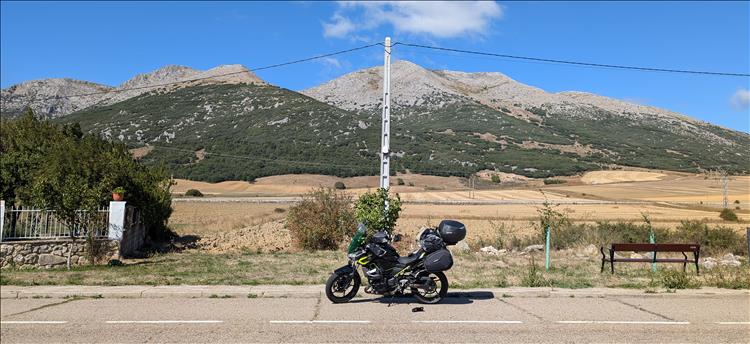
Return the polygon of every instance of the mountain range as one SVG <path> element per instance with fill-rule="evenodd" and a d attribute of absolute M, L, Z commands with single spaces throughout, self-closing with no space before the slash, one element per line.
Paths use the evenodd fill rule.
<path fill-rule="evenodd" d="M 323 173 L 343 176 L 377 174 L 382 90 L 382 66 L 352 72 L 313 88 L 296 92 L 268 84 L 240 65 L 228 65 L 205 71 L 179 66 L 169 66 L 137 76 L 116 87 L 69 79 L 50 79 L 25 82 L 2 90 L 2 117 L 15 117 L 30 106 L 38 116 L 61 122 L 79 122 L 84 130 L 127 143 L 147 163 L 166 163 L 178 177 L 209 181 L 250 180 L 262 176 L 286 173 Z M 703 122 L 676 112 L 581 92 L 551 93 L 516 81 L 503 74 L 430 70 L 407 61 L 398 61 L 392 64 L 392 139 L 393 167 L 401 172 L 465 176 L 486 169 L 537 177 L 574 174 L 585 171 L 626 166 L 686 171 L 722 168 L 733 173 L 750 173 L 750 135 Z M 65 97 L 76 94 L 91 94 L 78 97 Z"/>

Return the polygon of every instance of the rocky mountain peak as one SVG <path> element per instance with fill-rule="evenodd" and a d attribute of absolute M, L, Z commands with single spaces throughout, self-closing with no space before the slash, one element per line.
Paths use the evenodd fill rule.
<path fill-rule="evenodd" d="M 0 91 L 0 97 L 2 101 L 0 112 L 4 116 L 16 116 L 22 114 L 29 106 L 40 117 L 55 118 L 91 106 L 97 101 L 96 97 L 88 96 L 65 98 L 74 95 L 106 92 L 112 89 L 108 86 L 95 83 L 67 78 L 52 78 L 48 79 L 33 80 L 14 85 Z"/>
<path fill-rule="evenodd" d="M 245 66 L 238 64 L 232 64 L 228 65 L 221 65 L 198 74 L 189 79 L 203 79 L 196 81 L 196 83 L 203 84 L 212 84 L 219 83 L 238 84 L 242 83 L 251 84 L 267 84 L 255 74 L 249 71 Z"/>
<path fill-rule="evenodd" d="M 243 66 L 236 64 L 234 65 L 222 65 L 206 71 L 197 70 L 189 67 L 177 65 L 168 65 L 147 73 L 139 74 L 116 87 L 112 87 L 80 80 L 55 78 L 29 81 L 14 85 L 2 90 L 2 105 L 0 112 L 5 116 L 13 117 L 21 114 L 29 105 L 39 117 L 58 117 L 93 106 L 109 105 L 135 97 L 154 90 L 165 90 L 169 91 L 183 87 L 212 84 L 266 84 L 263 80 Z M 86 96 L 72 96 L 82 94 Z"/>
<path fill-rule="evenodd" d="M 119 88 L 130 88 L 144 86 L 148 86 L 156 84 L 176 82 L 183 79 L 192 77 L 202 72 L 189 67 L 177 65 L 168 65 L 147 73 L 139 74 L 120 85 Z"/>

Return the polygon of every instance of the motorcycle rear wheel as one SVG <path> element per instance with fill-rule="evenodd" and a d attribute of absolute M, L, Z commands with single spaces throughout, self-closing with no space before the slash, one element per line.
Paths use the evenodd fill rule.
<path fill-rule="evenodd" d="M 359 275 L 355 270 L 352 275 L 333 273 L 326 282 L 326 295 L 329 300 L 334 303 L 345 303 L 351 300 L 357 293 L 361 284 L 361 279 Z M 346 282 L 346 285 L 341 285 Z"/>
<path fill-rule="evenodd" d="M 443 272 L 423 272 L 418 275 L 418 278 L 427 277 L 433 281 L 435 287 L 430 290 L 424 290 L 426 289 L 411 287 L 411 293 L 419 302 L 427 304 L 434 304 L 440 302 L 447 294 L 448 286 L 448 282 L 447 278 Z"/>

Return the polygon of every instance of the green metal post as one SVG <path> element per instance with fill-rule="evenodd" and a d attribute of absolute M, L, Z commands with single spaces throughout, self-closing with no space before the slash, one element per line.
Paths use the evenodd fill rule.
<path fill-rule="evenodd" d="M 549 270 L 550 266 L 550 226 L 548 225 L 545 229 L 546 234 L 545 255 L 545 262 L 546 270 Z"/>

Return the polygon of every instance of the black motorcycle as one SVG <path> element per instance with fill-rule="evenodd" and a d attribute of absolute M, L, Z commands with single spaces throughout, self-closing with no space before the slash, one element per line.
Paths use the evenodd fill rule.
<path fill-rule="evenodd" d="M 402 258 L 390 243 L 400 241 L 401 236 L 397 234 L 393 238 L 385 231 L 376 232 L 367 240 L 365 225 L 360 224 L 348 248 L 349 263 L 333 272 L 326 284 L 326 295 L 332 303 L 342 303 L 350 301 L 357 293 L 361 284 L 361 279 L 356 267 L 361 268 L 368 281 L 367 293 L 383 295 L 397 295 L 409 292 L 422 303 L 437 303 L 447 294 L 448 280 L 443 272 L 451 268 L 454 260 L 446 245 L 454 245 L 465 238 L 466 230 L 462 223 L 450 220 L 444 220 L 436 228 L 423 230 L 418 237 L 419 249 Z"/>

